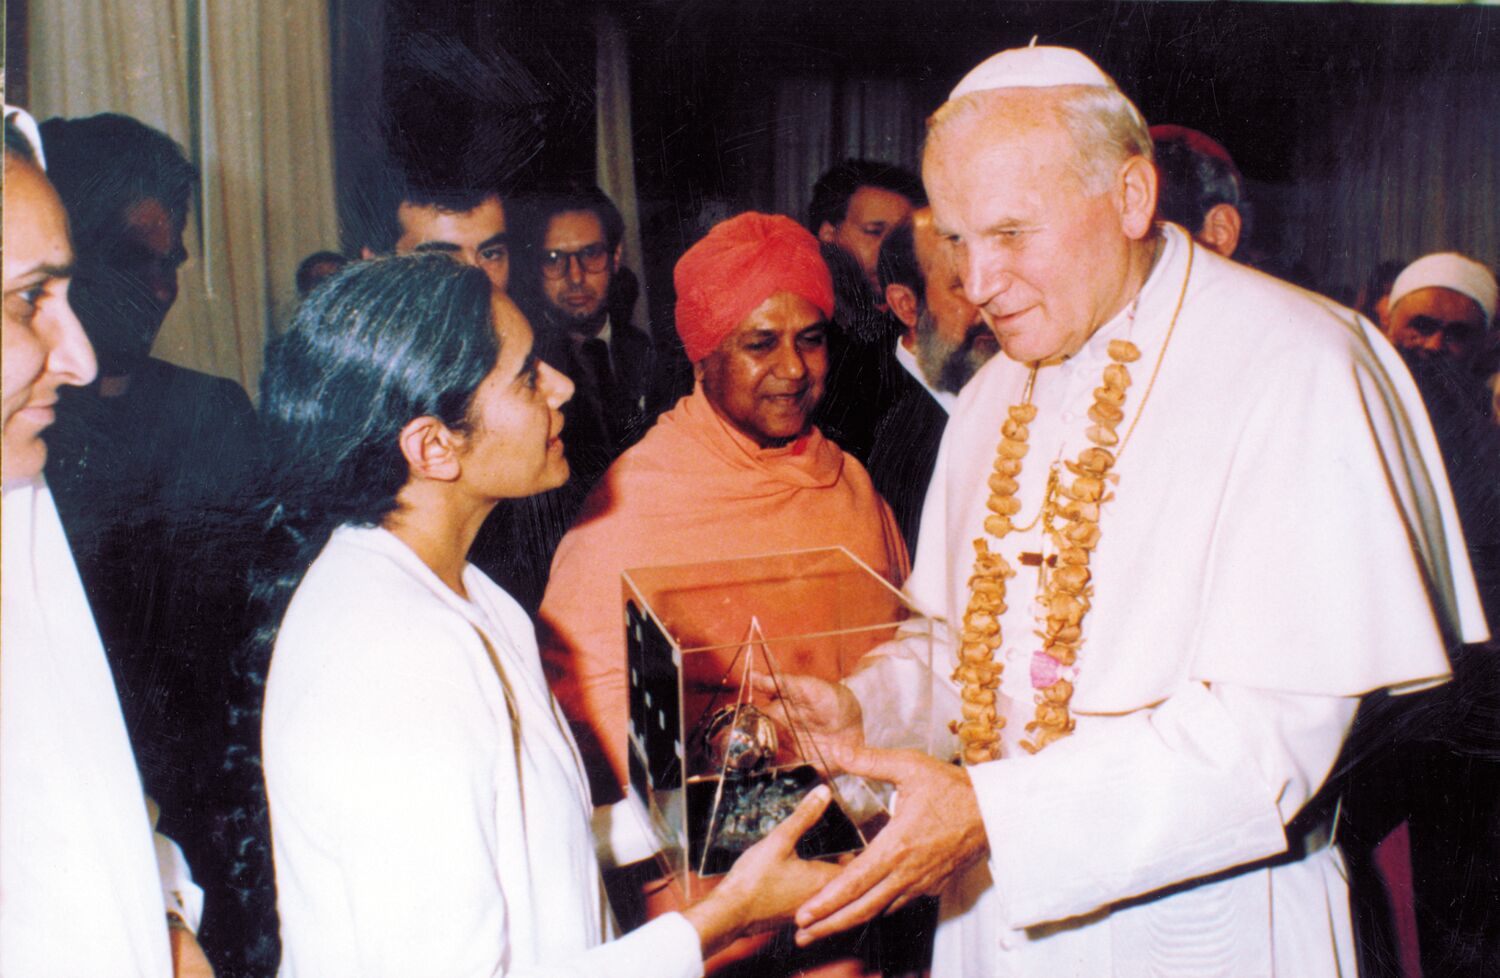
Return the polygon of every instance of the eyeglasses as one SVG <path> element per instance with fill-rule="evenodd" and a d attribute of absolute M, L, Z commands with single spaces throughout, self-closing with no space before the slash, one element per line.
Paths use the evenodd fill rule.
<path fill-rule="evenodd" d="M 566 275 L 572 260 L 576 258 L 585 273 L 597 273 L 605 270 L 609 263 L 610 253 L 608 247 L 602 243 L 595 242 L 575 251 L 551 250 L 542 252 L 540 265 L 543 275 L 550 279 L 560 279 Z"/>

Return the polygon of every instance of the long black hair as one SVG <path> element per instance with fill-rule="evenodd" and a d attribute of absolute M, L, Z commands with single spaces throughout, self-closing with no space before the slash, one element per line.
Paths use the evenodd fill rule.
<path fill-rule="evenodd" d="M 362 262 L 338 273 L 312 293 L 297 312 L 288 331 L 269 346 L 261 383 L 262 428 L 271 475 L 263 489 L 264 528 L 274 549 L 253 580 L 256 601 L 265 613 L 260 626 L 274 633 L 289 596 L 334 529 L 343 524 L 376 526 L 396 508 L 396 497 L 409 475 L 397 439 L 411 419 L 431 415 L 455 430 L 465 430 L 474 393 L 496 362 L 499 350 L 492 323 L 489 280 L 482 272 L 439 255 Z"/>
<path fill-rule="evenodd" d="M 483 272 L 438 254 L 359 262 L 340 271 L 314 290 L 299 308 L 287 332 L 269 346 L 261 383 L 261 416 L 266 462 L 248 528 L 259 550 L 250 572 L 252 635 L 237 662 L 228 714 L 228 746 L 222 770 L 229 799 L 215 833 L 228 854 L 224 939 L 235 941 L 233 975 L 260 976 L 274 973 L 279 952 L 267 807 L 260 761 L 260 718 L 271 648 L 293 593 L 335 529 L 344 524 L 374 526 L 394 511 L 410 470 L 399 446 L 399 432 L 413 419 L 430 415 L 457 431 L 467 430 L 474 393 L 498 359 L 499 345 L 492 323 L 490 282 Z"/>

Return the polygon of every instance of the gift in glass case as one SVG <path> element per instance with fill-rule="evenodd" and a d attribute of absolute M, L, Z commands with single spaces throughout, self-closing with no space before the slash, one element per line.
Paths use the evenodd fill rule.
<path fill-rule="evenodd" d="M 931 667 L 931 640 L 925 621 L 896 589 L 842 547 L 686 565 L 631 569 L 622 574 L 630 703 L 629 764 L 632 787 L 647 806 L 666 868 L 692 900 L 702 879 L 726 873 L 739 855 L 770 831 L 817 785 L 828 782 L 834 797 L 823 817 L 797 844 L 802 858 L 830 857 L 861 849 L 889 818 L 879 790 L 855 775 L 828 776 L 819 745 L 793 703 L 779 694 L 786 675 L 807 674 L 834 682 L 846 677 L 869 650 L 900 637 L 906 657 L 914 655 Z"/>

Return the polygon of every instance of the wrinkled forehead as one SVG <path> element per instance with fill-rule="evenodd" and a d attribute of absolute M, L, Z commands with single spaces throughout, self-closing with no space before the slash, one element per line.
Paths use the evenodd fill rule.
<path fill-rule="evenodd" d="M 955 198 L 974 200 L 976 196 L 1005 195 L 1016 188 L 1001 184 L 1021 173 L 1034 174 L 1059 190 L 1074 189 L 1062 184 L 1078 172 L 1079 153 L 1072 135 L 1054 108 L 1052 100 L 1032 89 L 1012 92 L 981 92 L 947 105 L 958 108 L 929 130 L 923 156 L 923 176 L 932 204 L 935 224 L 940 235 L 952 230 L 949 224 L 959 217 L 951 212 Z"/>

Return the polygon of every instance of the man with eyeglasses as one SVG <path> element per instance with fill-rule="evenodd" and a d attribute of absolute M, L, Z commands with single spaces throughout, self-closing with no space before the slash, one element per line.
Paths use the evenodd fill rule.
<path fill-rule="evenodd" d="M 571 408 L 570 421 L 603 435 L 609 462 L 637 439 L 648 425 L 647 400 L 655 358 L 651 338 L 631 324 L 631 313 L 640 290 L 634 274 L 620 264 L 624 224 L 616 205 L 596 186 L 571 185 L 544 194 L 536 202 L 534 228 L 536 282 L 543 313 L 538 341 L 544 356 L 551 354 L 555 365 L 574 380 L 577 390 Z"/>

